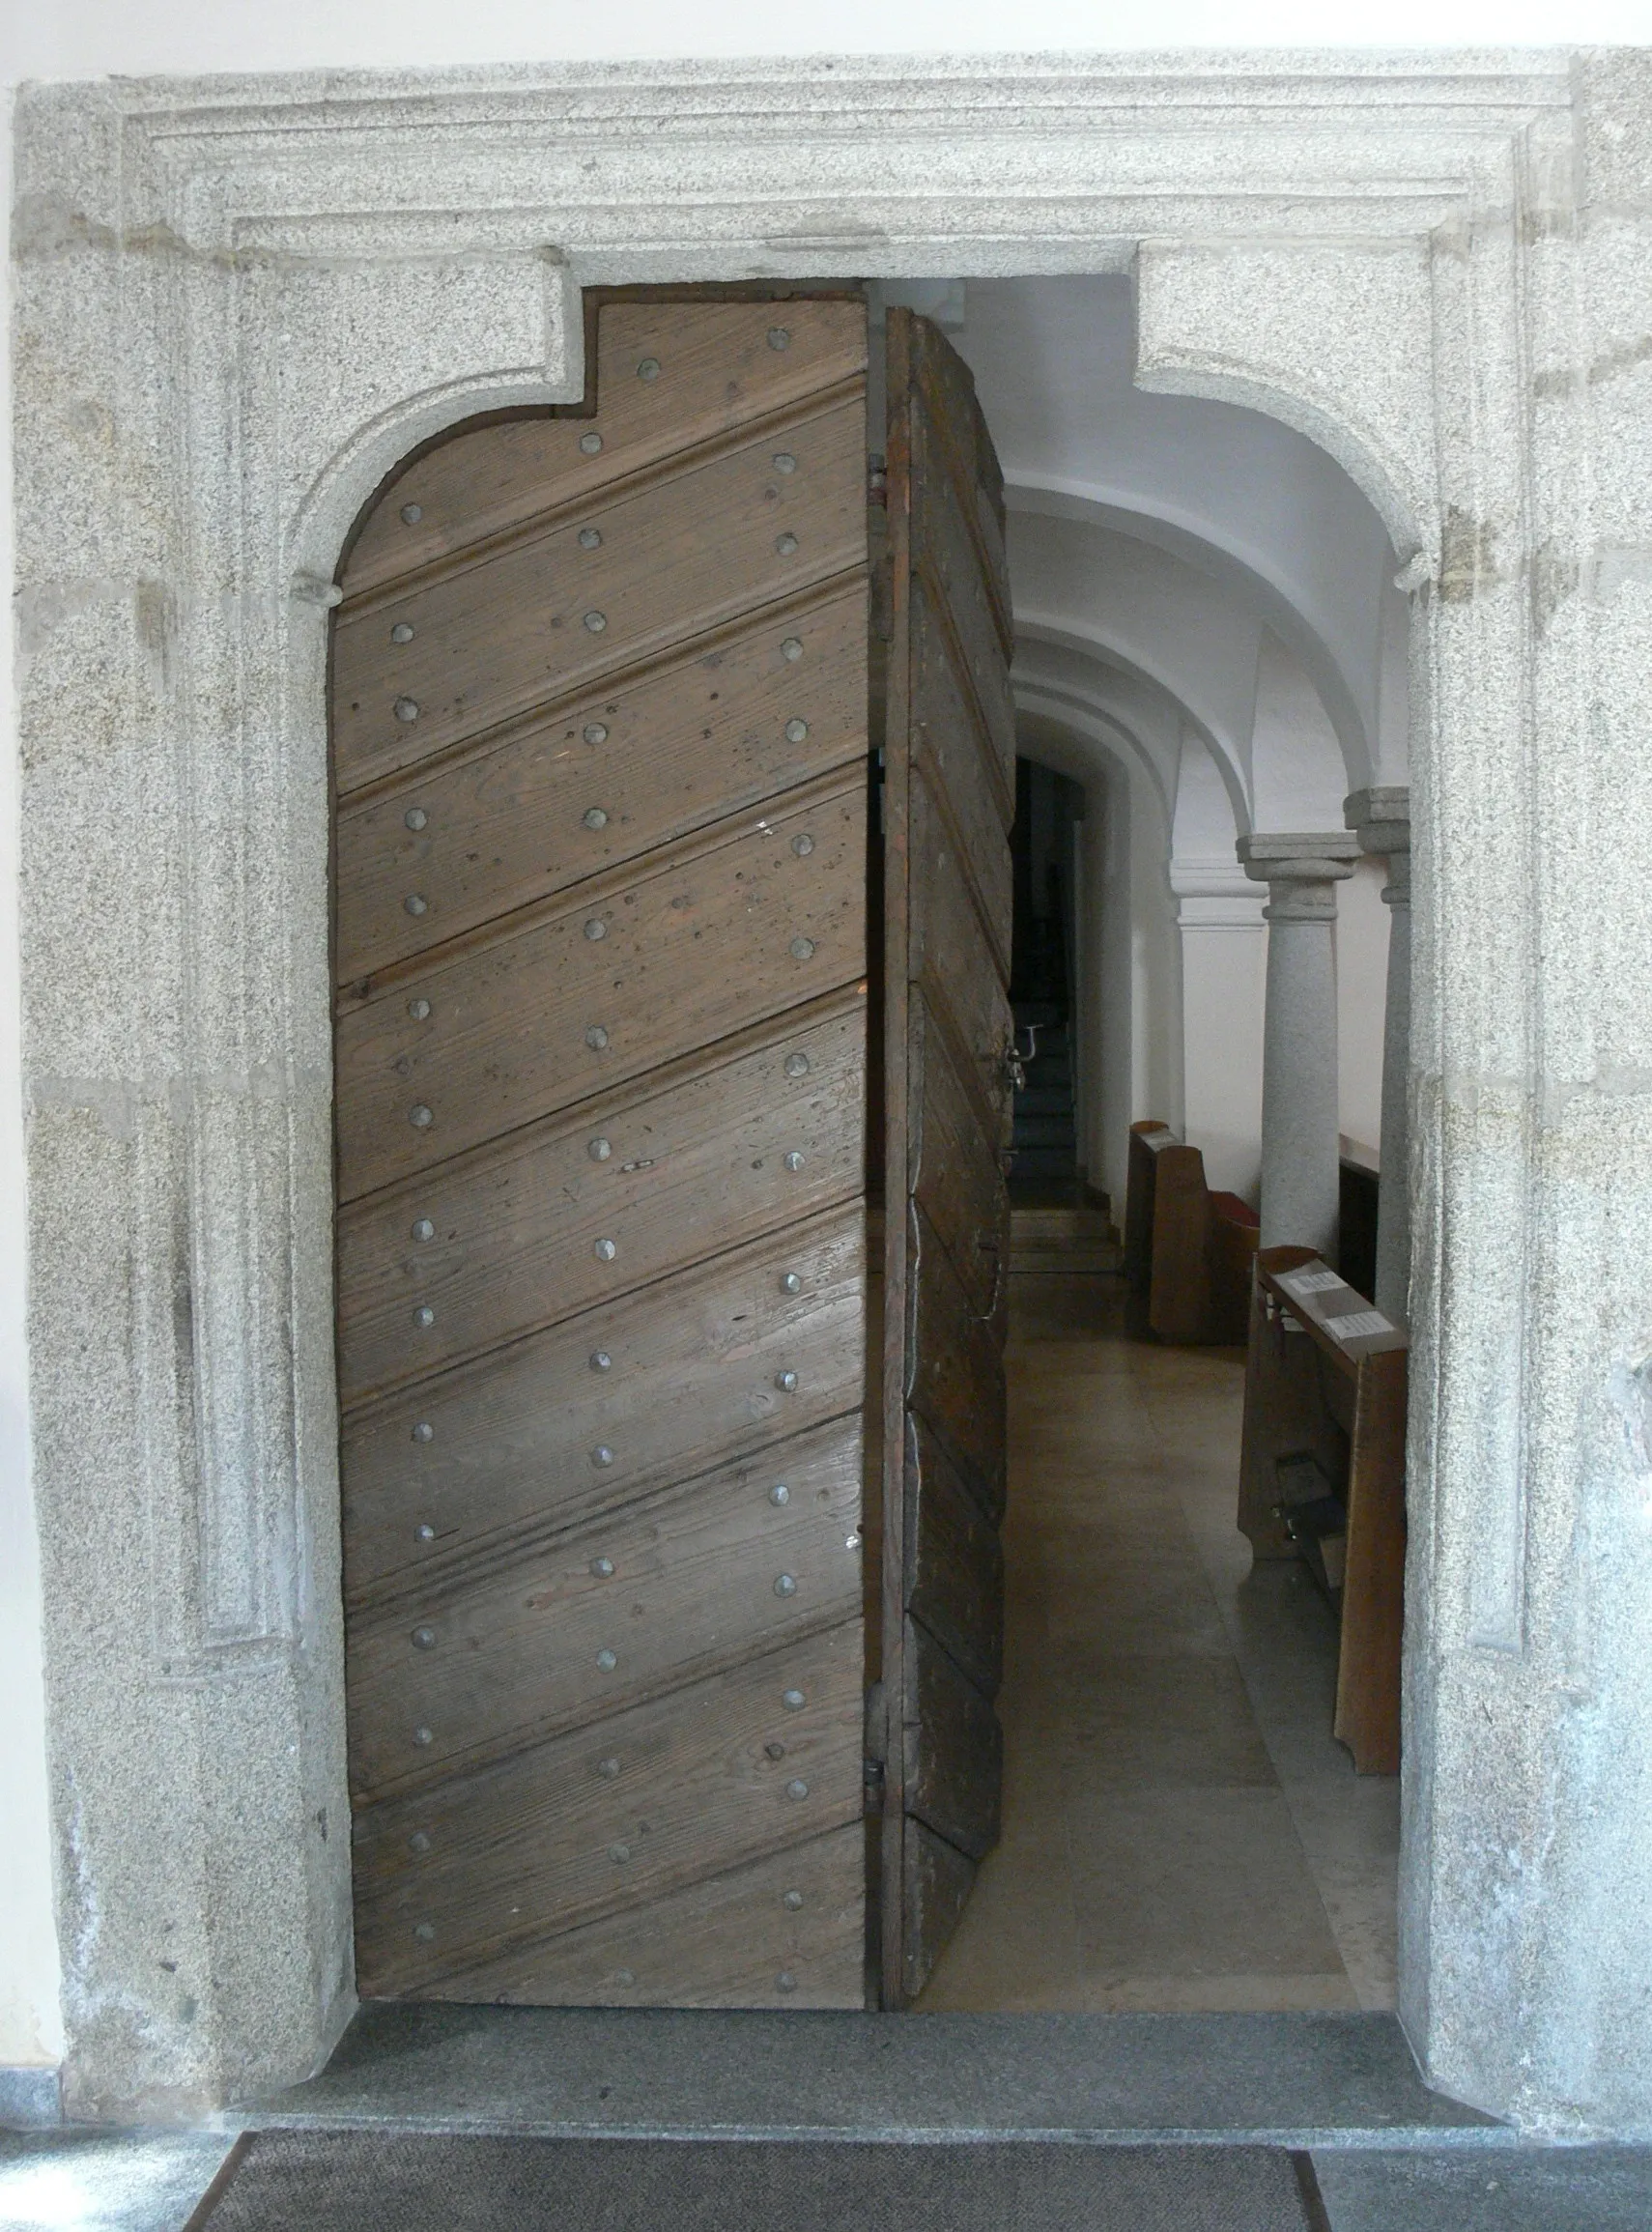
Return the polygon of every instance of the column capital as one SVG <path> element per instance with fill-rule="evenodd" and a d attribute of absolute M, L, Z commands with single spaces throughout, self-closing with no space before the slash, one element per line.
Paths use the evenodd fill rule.
<path fill-rule="evenodd" d="M 1372 787 L 1353 793 L 1343 802 L 1346 827 L 1355 834 L 1361 849 L 1366 854 L 1390 857 L 1410 851 L 1410 789 L 1406 786 Z"/>
<path fill-rule="evenodd" d="M 1354 832 L 1363 852 L 1389 860 L 1389 879 L 1381 896 L 1391 907 L 1410 905 L 1410 829 L 1409 787 L 1372 787 L 1350 795 L 1344 805 L 1346 825 Z"/>
<path fill-rule="evenodd" d="M 1253 833 L 1238 838 L 1236 851 L 1248 878 L 1269 885 L 1269 903 L 1265 913 L 1267 922 L 1334 920 L 1336 909 L 1334 883 L 1352 876 L 1360 850 L 1358 840 L 1347 830 L 1313 832 Z"/>

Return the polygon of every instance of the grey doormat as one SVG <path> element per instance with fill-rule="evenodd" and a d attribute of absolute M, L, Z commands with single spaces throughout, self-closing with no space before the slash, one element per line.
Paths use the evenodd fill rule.
<path fill-rule="evenodd" d="M 1277 2149 L 1234 2146 L 1093 2147 L 1075 2144 L 897 2144 L 582 2140 L 276 2131 L 247 2135 L 233 2153 L 185 2232 L 1327 2232 L 1309 2160 Z"/>

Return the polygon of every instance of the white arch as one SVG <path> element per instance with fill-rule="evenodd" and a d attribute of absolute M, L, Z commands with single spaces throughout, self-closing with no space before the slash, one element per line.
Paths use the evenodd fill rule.
<path fill-rule="evenodd" d="M 1138 384 L 1135 286 L 1129 275 L 972 280 L 954 340 L 972 366 L 1005 471 L 1008 501 L 1015 512 L 1085 516 L 1165 549 L 1208 573 L 1296 654 L 1319 689 L 1347 756 L 1352 787 L 1363 787 L 1385 758 L 1384 781 L 1405 780 L 1380 746 L 1395 726 L 1384 706 L 1384 612 L 1397 563 L 1385 518 L 1330 446 L 1292 424 L 1291 398 L 1249 392 L 1230 402 L 1168 390 L 1177 383 L 1154 368 L 1151 388 Z"/>

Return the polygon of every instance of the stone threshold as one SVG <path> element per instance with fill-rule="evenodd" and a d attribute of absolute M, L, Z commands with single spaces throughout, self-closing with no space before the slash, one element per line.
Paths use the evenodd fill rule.
<path fill-rule="evenodd" d="M 380 2002 L 362 2006 L 325 2069 L 309 2081 L 238 2105 L 214 2119 L 215 2129 L 328 2128 L 572 2136 L 893 2141 L 1026 2140 L 1118 2144 L 1184 2142 L 1391 2150 L 1519 2144 L 1514 2130 L 1426 2088 L 1397 2019 L 1390 2014 L 1030 2015 L 873 2015 L 831 2012 L 568 2010 Z"/>

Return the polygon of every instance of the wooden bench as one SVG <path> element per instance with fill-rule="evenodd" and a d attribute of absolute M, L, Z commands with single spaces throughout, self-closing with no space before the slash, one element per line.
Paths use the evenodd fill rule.
<path fill-rule="evenodd" d="M 1280 1245 L 1256 1256 L 1248 1346 L 1238 1522 L 1260 1559 L 1301 1556 L 1339 1616 L 1340 1635 L 1334 1734 L 1349 1747 L 1359 1773 L 1398 1773 L 1400 1755 L 1400 1683 L 1406 1525 L 1404 1484 L 1409 1337 L 1309 1249 Z"/>
<path fill-rule="evenodd" d="M 1247 1331 L 1251 1264 L 1259 1239 L 1256 1214 L 1236 1195 L 1207 1188 L 1202 1154 L 1163 1124 L 1149 1119 L 1131 1126 L 1125 1245 L 1127 1326 L 1136 1334 L 1150 1334 L 1170 1345 L 1243 1344 Z"/>

